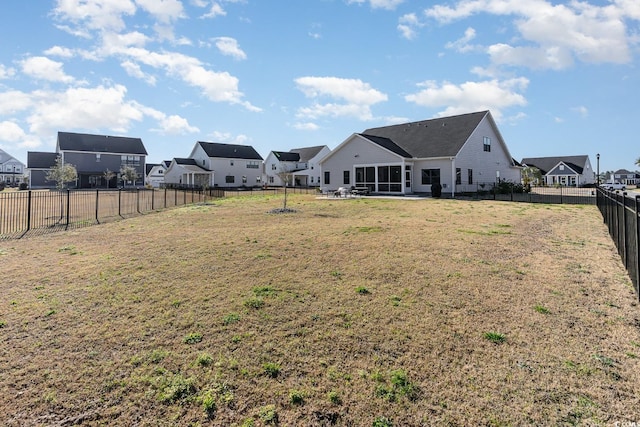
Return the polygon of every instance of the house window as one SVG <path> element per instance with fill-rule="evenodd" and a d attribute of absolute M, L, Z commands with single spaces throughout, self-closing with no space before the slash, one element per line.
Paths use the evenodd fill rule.
<path fill-rule="evenodd" d="M 96 162 L 100 162 L 101 160 L 101 155 L 100 153 L 96 153 Z"/>
<path fill-rule="evenodd" d="M 440 169 L 422 169 L 421 172 L 422 181 L 420 182 L 424 185 L 440 184 Z"/>
<path fill-rule="evenodd" d="M 242 183 L 245 184 L 247 183 L 247 178 L 246 176 L 242 176 Z"/>
<path fill-rule="evenodd" d="M 401 173 L 401 166 L 378 166 L 378 191 L 400 192 L 402 191 L 401 182 L 402 184 Z"/>
<path fill-rule="evenodd" d="M 468 184 L 473 184 L 473 171 L 472 169 L 468 169 Z"/>
<path fill-rule="evenodd" d="M 258 169 L 259 169 L 259 162 L 255 161 L 249 161 L 246 166 L 247 168 Z"/>
<path fill-rule="evenodd" d="M 256 182 L 259 183 L 261 183 L 261 177 L 259 176 L 256 177 Z"/>
<path fill-rule="evenodd" d="M 330 183 L 330 173 L 329 171 L 325 171 L 324 174 L 324 183 L 325 185 L 329 185 Z"/>
<path fill-rule="evenodd" d="M 205 161 L 203 158 L 202 160 L 202 164 L 204 167 L 205 163 Z"/>
<path fill-rule="evenodd" d="M 483 150 L 486 152 L 490 152 L 491 150 L 491 138 L 489 137 L 484 137 L 483 140 Z"/>
<path fill-rule="evenodd" d="M 357 167 L 355 170 L 355 183 L 357 187 L 366 187 L 372 192 L 376 191 L 376 167 Z"/>
<path fill-rule="evenodd" d="M 456 185 L 460 185 L 462 184 L 461 173 L 461 168 L 456 168 Z"/>
<path fill-rule="evenodd" d="M 274 182 L 274 178 L 275 177 L 271 176 L 269 178 L 269 183 L 273 184 Z"/>
<path fill-rule="evenodd" d="M 122 155 L 121 158 L 121 164 L 124 165 L 135 166 L 139 166 L 140 164 L 140 156 L 126 155 Z"/>
<path fill-rule="evenodd" d="M 271 168 L 272 170 L 276 170 L 277 166 L 276 168 L 276 164 L 271 164 Z"/>
<path fill-rule="evenodd" d="M 564 165 L 560 165 L 559 168 L 560 171 L 564 171 L 565 167 L 564 169 Z"/>
<path fill-rule="evenodd" d="M 310 178 L 310 182 L 313 183 L 314 183 L 314 178 L 312 175 Z"/>
<path fill-rule="evenodd" d="M 343 172 L 343 184 L 345 185 L 349 185 L 350 183 L 350 170 L 349 172 L 348 170 Z"/>
<path fill-rule="evenodd" d="M 163 170 L 161 168 L 158 172 L 158 174 L 162 175 L 163 174 Z"/>
<path fill-rule="evenodd" d="M 225 178 L 225 182 L 228 183 L 235 183 L 235 176 L 231 176 L 227 175 Z"/>

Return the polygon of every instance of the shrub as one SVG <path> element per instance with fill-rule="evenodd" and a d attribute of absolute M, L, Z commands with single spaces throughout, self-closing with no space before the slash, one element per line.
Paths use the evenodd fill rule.
<path fill-rule="evenodd" d="M 243 303 L 246 308 L 260 309 L 265 305 L 264 300 L 260 297 L 254 297 L 246 300 Z"/>
<path fill-rule="evenodd" d="M 159 382 L 158 389 L 159 387 L 159 399 L 163 402 L 170 403 L 187 397 L 195 393 L 196 389 L 194 384 L 195 380 L 192 378 L 184 378 L 181 374 L 177 374 L 169 378 L 163 377 Z"/>
<path fill-rule="evenodd" d="M 265 374 L 273 378 L 277 377 L 279 374 L 281 369 L 279 364 L 270 362 L 268 362 L 263 364 L 263 369 Z"/>
<path fill-rule="evenodd" d="M 238 322 L 240 320 L 240 316 L 236 313 L 231 313 L 225 316 L 224 315 L 223 321 L 224 325 L 227 325 Z"/>
<path fill-rule="evenodd" d="M 356 289 L 357 293 L 364 295 L 369 294 L 370 292 L 366 287 L 362 286 L 358 286 Z"/>
<path fill-rule="evenodd" d="M 275 405 L 267 405 L 259 409 L 259 418 L 267 424 L 278 424 L 278 416 Z"/>
<path fill-rule="evenodd" d="M 327 395 L 330 402 L 335 405 L 339 405 L 343 402 L 342 401 L 337 391 L 332 390 Z"/>
<path fill-rule="evenodd" d="M 204 336 L 200 333 L 189 333 L 183 340 L 183 342 L 187 344 L 193 344 L 201 342 Z"/>
<path fill-rule="evenodd" d="M 304 400 L 304 393 L 300 391 L 296 390 L 291 390 L 289 393 L 289 402 L 293 405 L 299 405 L 303 404 Z"/>
<path fill-rule="evenodd" d="M 213 362 L 213 358 L 210 354 L 206 353 L 201 353 L 197 358 L 196 363 L 201 366 L 208 366 L 212 364 Z"/>
<path fill-rule="evenodd" d="M 373 422 L 372 427 L 392 427 L 393 425 L 391 421 L 388 418 L 384 417 L 377 417 Z"/>

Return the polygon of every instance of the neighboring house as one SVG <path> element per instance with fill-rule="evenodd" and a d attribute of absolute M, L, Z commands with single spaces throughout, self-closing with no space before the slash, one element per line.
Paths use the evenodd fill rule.
<path fill-rule="evenodd" d="M 49 171 L 55 164 L 58 157 L 58 153 L 52 152 L 30 152 L 27 153 L 27 166 L 29 181 L 29 187 L 33 189 L 44 188 L 51 188 L 55 187 L 56 183 L 52 181 L 47 181 L 47 175 Z"/>
<path fill-rule="evenodd" d="M 209 174 L 208 186 L 221 187 L 249 187 L 262 186 L 262 158 L 253 147 L 244 145 L 216 143 L 197 141 L 188 158 L 193 160 L 195 166 L 199 166 L 203 171 L 192 171 L 193 175 L 173 173 L 165 175 L 165 183 L 178 184 L 177 178 L 182 178 L 182 185 L 202 185 L 197 180 L 197 175 L 204 175 L 206 170 Z"/>
<path fill-rule="evenodd" d="M 145 161 L 147 152 L 140 138 L 62 132 L 58 132 L 56 152 L 47 154 L 55 161 L 56 156 L 60 156 L 63 163 L 72 165 L 76 168 L 78 175 L 76 182 L 68 185 L 72 188 L 115 188 L 119 184 L 123 186 L 144 186 L 145 172 Z M 34 164 L 34 169 L 41 173 L 30 173 L 31 178 L 30 185 L 34 188 L 51 188 L 55 186 L 54 182 L 46 181 L 42 167 L 47 165 L 39 161 Z M 133 167 L 138 175 L 134 182 L 123 182 L 119 176 L 119 172 L 123 166 Z M 107 171 L 113 172 L 114 176 L 108 183 L 105 175 Z M 43 159 L 42 153 L 35 153 L 34 159 Z"/>
<path fill-rule="evenodd" d="M 288 179 L 289 185 L 298 186 L 319 186 L 321 174 L 319 165 L 319 161 L 332 151 L 326 146 L 318 146 L 292 149 L 288 152 L 276 151 L 271 151 L 265 160 L 265 177 L 264 182 L 269 185 L 280 186 L 284 185 L 284 178 Z"/>
<path fill-rule="evenodd" d="M 587 155 L 579 155 L 577 156 L 543 157 L 533 158 L 524 158 L 520 163 L 525 167 L 533 167 L 540 170 L 542 177 L 542 182 L 537 184 L 553 186 L 556 185 L 578 187 L 595 183 L 595 173 Z"/>
<path fill-rule="evenodd" d="M 442 192 L 454 196 L 456 192 L 501 180 L 520 182 L 520 169 L 510 153 L 489 111 L 482 111 L 473 113 L 369 129 L 361 133 L 352 135 L 320 161 L 322 172 L 322 187 L 324 191 L 345 187 L 367 187 L 370 193 L 398 194 L 431 193 L 432 184 L 442 184 Z"/>
<path fill-rule="evenodd" d="M 165 160 L 158 164 L 152 163 L 147 163 L 145 166 L 146 173 L 145 176 L 145 185 L 150 186 L 154 188 L 159 188 L 164 186 L 166 172 L 171 163 L 171 160 Z"/>
<path fill-rule="evenodd" d="M 23 182 L 23 179 L 25 171 L 25 165 L 14 157 L 0 149 L 0 182 L 1 182 L 9 186 L 16 186 Z"/>
<path fill-rule="evenodd" d="M 195 159 L 189 158 L 174 158 L 164 174 L 164 186 L 192 187 L 201 187 L 207 185 L 212 187 L 214 180 L 214 175 L 212 171 L 198 164 Z"/>
<path fill-rule="evenodd" d="M 636 185 L 640 183 L 640 174 L 626 170 L 627 169 L 621 169 L 614 172 L 613 176 L 614 182 L 616 182 L 627 185 Z"/>

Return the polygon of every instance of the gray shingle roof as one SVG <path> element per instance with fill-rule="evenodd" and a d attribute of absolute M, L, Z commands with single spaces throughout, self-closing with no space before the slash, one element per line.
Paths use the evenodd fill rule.
<path fill-rule="evenodd" d="M 300 157 L 299 153 L 290 152 L 274 151 L 273 152 L 274 156 L 280 161 L 283 161 L 296 162 L 300 161 Z"/>
<path fill-rule="evenodd" d="M 35 152 L 29 151 L 27 154 L 27 168 L 32 169 L 48 169 L 54 166 L 59 153 L 51 152 Z"/>
<path fill-rule="evenodd" d="M 63 132 L 58 132 L 58 146 L 61 151 L 74 151 L 87 152 L 110 153 L 140 155 L 148 155 L 141 138 L 139 138 L 86 134 Z"/>
<path fill-rule="evenodd" d="M 548 157 L 526 158 L 522 158 L 521 164 L 539 169 L 543 175 L 546 174 L 554 168 L 558 163 L 563 162 L 580 174 L 582 174 L 588 158 L 588 155 L 580 155 L 576 156 L 562 156 Z"/>
<path fill-rule="evenodd" d="M 296 148 L 289 151 L 292 153 L 299 153 L 299 161 L 304 162 L 308 162 L 318 154 L 325 146 L 314 146 L 312 147 Z"/>
<path fill-rule="evenodd" d="M 252 146 L 206 142 L 198 141 L 198 143 L 209 157 L 216 158 L 234 158 L 256 160 L 263 160 L 263 159 Z"/>
<path fill-rule="evenodd" d="M 483 118 L 487 115 L 488 111 L 472 113 L 389 126 L 367 129 L 361 135 L 374 142 L 398 154 L 408 157 L 418 158 L 451 157 L 456 156 Z M 385 138 L 375 140 L 371 137 Z"/>

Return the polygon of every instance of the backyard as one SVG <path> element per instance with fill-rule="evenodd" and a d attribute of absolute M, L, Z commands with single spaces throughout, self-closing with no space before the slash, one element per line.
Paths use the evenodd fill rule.
<path fill-rule="evenodd" d="M 535 204 L 488 201 L 421 199 L 335 199 L 293 194 L 287 204 L 297 213 L 269 213 L 282 205 L 282 196 L 230 197 L 81 229 L 0 242 L 0 340 L 0 424 L 11 426 L 52 425 L 218 425 L 222 426 L 307 425 L 419 426 L 424 425 L 607 425 L 640 422 L 640 310 L 629 279 L 596 206 Z"/>

